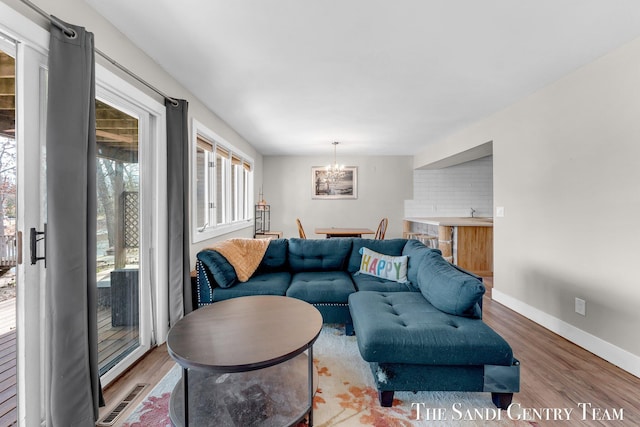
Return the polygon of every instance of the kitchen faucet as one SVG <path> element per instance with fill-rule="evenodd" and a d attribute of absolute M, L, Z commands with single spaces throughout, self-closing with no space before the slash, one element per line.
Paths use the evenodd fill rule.
<path fill-rule="evenodd" d="M 473 218 L 476 211 L 475 209 L 471 208 L 470 207 L 471 217 Z"/>

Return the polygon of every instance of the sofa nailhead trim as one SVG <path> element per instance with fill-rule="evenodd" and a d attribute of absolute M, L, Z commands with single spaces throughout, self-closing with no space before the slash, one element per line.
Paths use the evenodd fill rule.
<path fill-rule="evenodd" d="M 212 303 L 210 302 L 204 303 L 201 298 L 200 283 L 200 275 L 199 272 L 196 276 L 197 292 L 197 302 L 198 306 L 203 305 L 208 305 Z M 205 279 L 211 298 L 212 301 L 213 299 L 213 289 L 210 282 L 208 278 L 205 273 Z M 198 272 L 201 269 L 203 269 L 201 260 L 198 260 L 196 266 Z"/>
<path fill-rule="evenodd" d="M 313 305 L 320 306 L 333 306 L 344 307 L 349 305 L 345 303 L 313 303 Z"/>

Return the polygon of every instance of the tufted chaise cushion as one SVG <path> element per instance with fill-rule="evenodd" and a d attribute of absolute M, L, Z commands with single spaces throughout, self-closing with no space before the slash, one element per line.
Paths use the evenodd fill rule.
<path fill-rule="evenodd" d="M 511 365 L 513 361 L 513 353 L 508 343 L 481 320 L 451 315 L 441 312 L 423 298 L 417 298 L 415 292 L 357 292 L 349 296 L 349 305 L 356 333 L 358 346 L 363 359 L 372 362 L 442 365 Z"/>
<path fill-rule="evenodd" d="M 329 271 L 344 270 L 346 259 L 351 250 L 351 239 L 307 239 L 291 238 L 289 241 L 289 263 L 292 272 L 315 271 Z"/>

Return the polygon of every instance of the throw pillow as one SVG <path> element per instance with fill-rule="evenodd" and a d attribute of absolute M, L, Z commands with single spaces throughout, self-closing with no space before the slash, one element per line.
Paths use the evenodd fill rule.
<path fill-rule="evenodd" d="M 391 256 L 379 253 L 364 247 L 359 250 L 362 256 L 359 273 L 366 274 L 385 279 L 402 283 L 407 283 L 407 256 Z"/>
<path fill-rule="evenodd" d="M 228 288 L 234 285 L 238 278 L 234 268 L 227 260 L 227 259 L 218 252 L 213 250 L 203 250 L 198 253 L 197 257 L 211 273 L 218 286 L 222 288 Z"/>
<path fill-rule="evenodd" d="M 352 248 L 348 260 L 348 264 L 347 268 L 350 273 L 354 273 L 358 271 L 362 260 L 361 253 L 361 249 L 365 247 L 376 252 L 390 256 L 399 256 L 404 255 L 403 250 L 407 241 L 406 239 L 391 239 L 379 240 L 363 238 L 352 238 Z"/>
<path fill-rule="evenodd" d="M 435 307 L 444 312 L 459 316 L 480 318 L 481 314 L 478 304 L 485 292 L 485 287 L 479 279 L 458 269 L 447 261 L 439 254 L 431 251 L 419 266 L 418 279 L 418 285 L 423 296 Z"/>
<path fill-rule="evenodd" d="M 423 243 L 418 240 L 410 239 L 412 240 L 408 240 L 401 254 L 408 256 L 408 263 L 407 278 L 411 283 L 417 287 L 419 267 L 427 255 L 432 252 L 441 253 L 440 249 L 434 249 L 426 247 Z"/>

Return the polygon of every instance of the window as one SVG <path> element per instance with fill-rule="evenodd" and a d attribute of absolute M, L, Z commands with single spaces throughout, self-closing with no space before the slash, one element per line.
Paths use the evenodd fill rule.
<path fill-rule="evenodd" d="M 193 163 L 193 188 L 194 195 L 192 203 L 193 239 L 196 242 L 241 229 L 250 226 L 253 218 L 253 160 L 210 130 L 194 120 L 193 125 L 194 142 Z"/>

